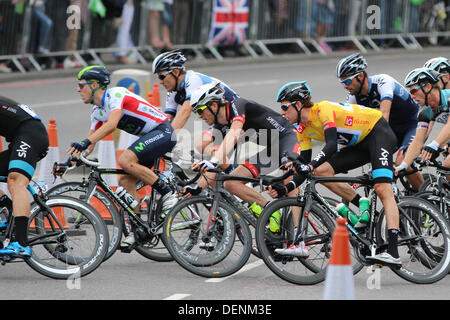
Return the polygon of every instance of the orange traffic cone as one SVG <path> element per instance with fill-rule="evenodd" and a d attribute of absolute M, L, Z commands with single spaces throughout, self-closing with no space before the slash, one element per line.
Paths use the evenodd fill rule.
<path fill-rule="evenodd" d="M 47 154 L 45 158 L 40 161 L 40 168 L 39 179 L 38 183 L 47 185 L 49 189 L 50 188 L 61 183 L 62 179 L 58 177 L 55 180 L 51 172 L 54 162 L 59 162 L 59 150 L 57 132 L 56 123 L 56 119 L 50 119 L 47 127 L 47 131 L 49 138 L 49 149 Z M 66 219 L 64 213 L 64 208 L 60 207 L 56 207 L 52 209 L 55 214 L 57 218 L 65 229 L 69 229 L 66 223 Z M 46 230 L 51 228 L 48 220 L 46 218 L 45 225 Z M 30 227 L 32 226 L 34 222 L 30 223 Z M 55 226 L 57 224 L 54 222 Z"/>
<path fill-rule="evenodd" d="M 148 102 L 153 105 L 153 96 L 151 92 L 150 91 L 147 95 L 147 100 L 146 98 L 147 102 Z"/>
<path fill-rule="evenodd" d="M 152 94 L 152 101 L 154 102 L 151 104 L 157 107 L 161 107 L 160 98 L 159 84 L 154 84 Z"/>
<path fill-rule="evenodd" d="M 353 272 L 350 254 L 350 244 L 348 232 L 345 226 L 347 220 L 343 218 L 339 218 L 337 221 L 337 226 L 333 234 L 332 241 L 331 257 L 327 269 L 326 277 L 325 281 L 324 300 L 351 300 L 355 299 L 354 290 L 354 285 Z"/>

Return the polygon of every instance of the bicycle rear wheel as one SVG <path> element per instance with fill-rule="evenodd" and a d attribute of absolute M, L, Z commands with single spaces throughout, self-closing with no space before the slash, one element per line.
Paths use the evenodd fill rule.
<path fill-rule="evenodd" d="M 450 231 L 448 223 L 439 211 L 432 205 L 424 200 L 411 197 L 403 197 L 398 204 L 400 219 L 400 230 L 398 242 L 399 255 L 402 262 L 401 268 L 391 268 L 394 272 L 404 279 L 413 283 L 422 284 L 430 284 L 438 281 L 447 275 L 450 268 L 450 256 L 449 252 L 450 244 Z M 376 228 L 377 242 L 383 244 L 387 238 L 387 230 L 383 213 L 378 219 Z"/>
<path fill-rule="evenodd" d="M 108 250 L 108 232 L 105 224 L 94 208 L 84 202 L 65 196 L 51 196 L 45 204 L 51 209 L 54 215 L 50 215 L 45 208 L 41 208 L 38 204 L 32 203 L 28 231 L 28 239 L 33 255 L 25 260 L 28 265 L 38 272 L 46 276 L 57 279 L 67 279 L 71 277 L 82 277 L 90 273 L 100 266 Z"/>
<path fill-rule="evenodd" d="M 220 202 L 216 212 L 211 215 L 211 201 L 203 196 L 194 196 L 179 202 L 169 213 L 165 221 L 163 237 L 169 251 L 176 261 L 185 269 L 197 275 L 210 278 L 225 277 L 237 272 L 248 260 L 251 253 L 252 238 L 248 225 L 236 212 L 231 206 L 224 202 Z"/>
<path fill-rule="evenodd" d="M 120 244 L 123 228 L 121 218 L 118 209 L 115 204 L 101 188 L 97 187 L 89 202 L 99 213 L 105 222 L 109 233 L 109 244 L 108 251 L 104 259 L 105 261 L 111 257 L 117 250 Z M 87 202 L 87 186 L 84 186 L 82 182 L 67 182 L 55 186 L 48 190 L 47 195 L 51 196 L 56 195 L 63 195 L 72 197 Z"/>

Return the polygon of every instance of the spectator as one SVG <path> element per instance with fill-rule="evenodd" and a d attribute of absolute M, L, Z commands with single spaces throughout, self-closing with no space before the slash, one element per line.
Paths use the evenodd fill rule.
<path fill-rule="evenodd" d="M 162 37 L 164 44 L 164 49 L 168 51 L 174 50 L 173 49 L 173 45 L 171 41 L 171 31 L 173 24 L 173 0 L 164 0 L 164 7 L 162 23 Z"/>
<path fill-rule="evenodd" d="M 127 57 L 128 52 L 126 48 L 134 47 L 134 44 L 131 38 L 130 31 L 133 22 L 134 14 L 134 9 L 133 0 L 128 0 L 123 7 L 121 19 L 122 20 L 118 30 L 117 37 L 117 44 L 122 50 L 117 53 L 117 58 L 120 63 L 125 64 L 133 64 L 134 62 Z"/>
<path fill-rule="evenodd" d="M 334 0 L 316 0 L 316 4 L 313 7 L 313 17 L 316 22 L 316 36 L 319 46 L 326 52 L 331 52 L 331 48 L 328 45 L 323 39 L 327 36 L 329 28 L 333 24 L 334 8 Z"/>
<path fill-rule="evenodd" d="M 53 24 L 52 20 L 46 15 L 45 10 L 45 0 L 30 0 L 30 4 L 32 7 L 32 16 L 36 18 L 38 22 L 39 26 L 39 31 L 37 49 L 37 53 L 47 53 L 50 51 L 46 48 L 49 44 Z M 13 3 L 17 3 L 17 0 L 13 0 Z"/>
<path fill-rule="evenodd" d="M 150 14 L 149 15 L 149 24 L 150 44 L 154 47 L 160 49 L 164 47 L 165 43 L 161 40 L 160 33 L 160 17 L 161 13 L 164 9 L 164 5 L 163 0 L 144 0 L 144 7 L 149 10 Z"/>

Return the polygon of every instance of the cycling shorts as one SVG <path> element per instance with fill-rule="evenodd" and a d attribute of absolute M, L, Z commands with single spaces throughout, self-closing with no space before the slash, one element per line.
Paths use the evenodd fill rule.
<path fill-rule="evenodd" d="M 169 122 L 163 122 L 158 126 L 145 135 L 140 138 L 133 143 L 128 149 L 133 152 L 137 156 L 139 163 L 148 167 L 153 167 L 155 160 L 162 156 L 166 153 L 171 151 L 176 144 L 176 137 L 173 129 Z"/>
<path fill-rule="evenodd" d="M 11 140 L 7 150 L 0 152 L 0 176 L 6 176 L 11 172 L 17 172 L 24 175 L 31 180 L 35 171 L 37 163 L 47 155 L 49 144 L 49 138 L 45 127 L 40 120 L 31 119 L 21 123 L 15 135 Z"/>
<path fill-rule="evenodd" d="M 396 137 L 388 123 L 384 118 L 380 118 L 371 131 L 364 140 L 357 144 L 342 149 L 331 157 L 328 162 L 333 168 L 336 174 L 341 173 L 345 173 L 350 170 L 358 168 L 368 163 L 371 163 L 372 169 L 372 173 L 375 183 L 391 183 L 393 179 L 393 155 L 396 149 Z"/>
<path fill-rule="evenodd" d="M 395 134 L 397 138 L 397 149 L 400 151 L 405 152 L 409 145 L 410 145 L 414 138 L 416 133 L 417 125 L 415 125 L 400 131 L 395 131 Z"/>

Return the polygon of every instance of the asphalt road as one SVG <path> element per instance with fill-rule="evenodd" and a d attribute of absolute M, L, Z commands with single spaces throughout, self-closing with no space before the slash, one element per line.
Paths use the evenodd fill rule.
<path fill-rule="evenodd" d="M 156 300 L 169 299 L 200 300 L 251 300 L 255 302 L 265 300 L 322 300 L 324 283 L 312 286 L 299 286 L 288 283 L 277 277 L 258 259 L 251 257 L 246 270 L 226 278 L 213 281 L 190 274 L 175 262 L 163 263 L 151 261 L 134 252 L 130 254 L 117 252 L 114 256 L 91 274 L 81 279 L 77 285 L 47 278 L 35 272 L 23 263 L 12 263 L 0 267 L 0 299 L 61 299 L 65 300 L 80 299 Z M 296 59 L 279 57 L 272 62 L 256 63 L 243 63 L 198 67 L 196 70 L 223 80 L 242 96 L 279 110 L 274 98 L 280 86 L 289 81 L 307 80 L 312 90 L 313 101 L 329 100 L 334 101 L 345 101 L 346 93 L 335 77 L 335 67 L 339 57 L 312 58 L 301 56 Z M 52 118 L 56 119 L 61 159 L 65 158 L 64 151 L 71 142 L 84 139 L 89 129 L 90 106 L 82 104 L 76 91 L 76 70 L 71 77 L 51 78 L 45 76 L 31 81 L 0 83 L 0 94 L 9 97 L 34 108 L 46 124 Z M 354 277 L 356 299 L 372 300 L 423 299 L 449 299 L 450 276 L 433 285 L 414 285 L 398 277 L 389 268 L 382 268 L 377 274 L 369 273 L 365 268 Z M 402 83 L 406 74 L 415 67 L 422 66 L 427 59 L 436 56 L 448 56 L 448 48 L 439 50 L 412 52 L 402 51 L 386 54 L 373 54 L 367 57 L 369 74 L 388 73 Z M 186 128 L 193 133 L 196 125 L 192 116 Z"/>

